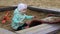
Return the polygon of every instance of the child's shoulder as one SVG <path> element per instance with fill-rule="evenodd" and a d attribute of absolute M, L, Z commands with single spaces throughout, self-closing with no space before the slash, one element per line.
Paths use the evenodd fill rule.
<path fill-rule="evenodd" d="M 18 12 L 17 7 L 14 11 L 14 13 L 19 13 L 19 10 Z"/>

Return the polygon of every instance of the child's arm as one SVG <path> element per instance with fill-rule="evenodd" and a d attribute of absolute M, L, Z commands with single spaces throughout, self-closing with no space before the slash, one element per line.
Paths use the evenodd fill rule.
<path fill-rule="evenodd" d="M 33 19 L 34 17 L 35 16 L 30 16 L 26 15 L 26 19 Z"/>

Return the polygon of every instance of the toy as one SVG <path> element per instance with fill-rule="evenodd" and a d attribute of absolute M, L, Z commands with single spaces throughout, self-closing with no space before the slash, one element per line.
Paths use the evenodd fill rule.
<path fill-rule="evenodd" d="M 9 15 L 10 11 L 7 11 L 6 15 L 4 16 L 2 22 L 3 24 L 7 22 L 5 21 L 8 21 L 10 19 L 8 15 Z"/>

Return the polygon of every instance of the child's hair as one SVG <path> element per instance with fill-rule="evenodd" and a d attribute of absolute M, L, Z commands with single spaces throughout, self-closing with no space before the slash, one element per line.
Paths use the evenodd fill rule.
<path fill-rule="evenodd" d="M 29 26 L 30 27 L 36 26 L 42 24 L 42 22 L 38 20 L 32 20 Z"/>

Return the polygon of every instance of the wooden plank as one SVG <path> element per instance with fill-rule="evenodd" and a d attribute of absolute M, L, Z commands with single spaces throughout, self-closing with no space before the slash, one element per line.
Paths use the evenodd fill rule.
<path fill-rule="evenodd" d="M 15 33 L 10 31 L 2 28 L 0 28 L 0 34 L 17 34 Z"/>
<path fill-rule="evenodd" d="M 24 30 L 18 31 L 16 31 L 16 33 L 21 34 L 46 34 L 56 30 L 60 29 L 60 25 L 52 24 L 53 25 L 49 24 L 43 24 L 30 28 Z"/>
<path fill-rule="evenodd" d="M 56 8 L 49 7 L 51 8 L 47 7 L 49 8 L 41 7 L 29 6 L 28 9 L 39 12 L 49 13 L 54 14 L 60 14 L 60 9 Z"/>
<path fill-rule="evenodd" d="M 42 7 L 38 8 L 40 7 L 30 6 L 28 6 L 28 9 L 34 11 L 47 13 L 56 14 L 60 14 L 60 9 L 56 8 L 48 7 L 49 8 Z M 12 6 L 8 6 L 1 8 L 0 7 L 0 11 L 12 10 L 15 10 L 13 9 L 17 8 L 17 4 L 16 6 L 14 5 Z"/>

